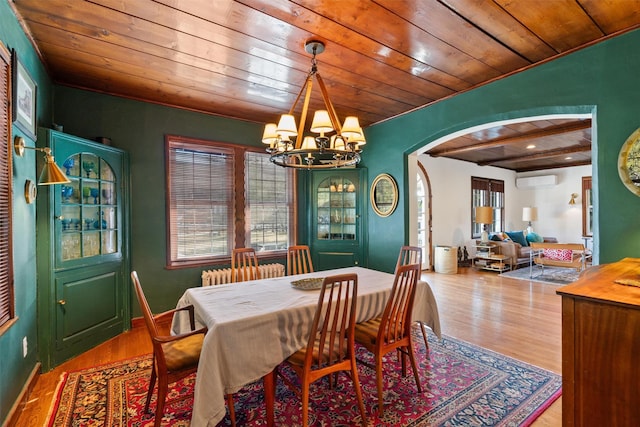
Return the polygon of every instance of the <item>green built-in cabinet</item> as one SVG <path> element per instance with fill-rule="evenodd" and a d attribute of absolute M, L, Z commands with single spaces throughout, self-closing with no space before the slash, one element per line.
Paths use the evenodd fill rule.
<path fill-rule="evenodd" d="M 39 129 L 38 147 L 50 147 L 57 163 L 70 179 L 70 183 L 39 187 L 37 199 L 37 227 L 39 336 L 40 354 L 45 370 L 51 369 L 62 362 L 129 328 L 130 318 L 128 216 L 128 155 L 121 150 L 73 136 L 47 129 Z"/>
<path fill-rule="evenodd" d="M 366 266 L 366 236 L 362 229 L 366 223 L 366 168 L 352 169 L 313 171 L 309 180 L 312 212 L 309 227 L 309 239 L 314 266 L 318 270 L 322 270 L 359 265 Z"/>

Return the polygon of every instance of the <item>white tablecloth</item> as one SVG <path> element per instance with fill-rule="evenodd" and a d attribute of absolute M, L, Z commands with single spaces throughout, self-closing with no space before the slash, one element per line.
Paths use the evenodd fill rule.
<path fill-rule="evenodd" d="M 237 392 L 243 386 L 258 380 L 271 371 L 289 356 L 306 344 L 309 329 L 317 304 L 319 291 L 301 291 L 290 286 L 292 280 L 308 277 L 321 277 L 354 272 L 358 275 L 357 321 L 361 322 L 381 315 L 394 279 L 394 275 L 360 267 L 349 267 L 306 274 L 207 287 L 188 289 L 178 302 L 177 308 L 192 304 L 195 309 L 196 327 L 208 326 L 209 330 L 205 337 L 197 374 L 192 420 L 192 427 L 208 426 L 213 427 L 225 416 L 225 394 Z M 426 282 L 420 281 L 417 287 L 412 319 L 423 321 L 437 336 L 441 336 L 437 303 L 430 287 Z M 174 318 L 172 327 L 173 333 L 181 333 L 189 330 L 189 321 L 185 313 L 179 313 Z"/>

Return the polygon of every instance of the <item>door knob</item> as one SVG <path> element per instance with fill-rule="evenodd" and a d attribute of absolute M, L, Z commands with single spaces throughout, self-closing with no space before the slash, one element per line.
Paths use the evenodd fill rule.
<path fill-rule="evenodd" d="M 58 303 L 63 306 L 66 304 L 66 301 L 63 299 L 59 300 L 58 299 Z"/>

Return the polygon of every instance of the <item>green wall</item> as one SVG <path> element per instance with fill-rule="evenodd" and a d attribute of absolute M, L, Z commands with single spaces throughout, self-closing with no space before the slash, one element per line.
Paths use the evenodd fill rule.
<path fill-rule="evenodd" d="M 640 29 L 563 57 L 388 121 L 366 128 L 368 143 L 364 149 L 363 162 L 368 168 L 371 179 L 383 172 L 391 173 L 404 191 L 399 207 L 390 218 L 380 218 L 373 214 L 369 214 L 369 249 L 370 265 L 391 268 L 396 256 L 385 248 L 398 247 L 406 241 L 407 195 L 406 156 L 426 144 L 452 132 L 485 123 L 500 120 L 546 114 L 573 113 L 593 113 L 594 122 L 593 145 L 594 211 L 595 259 L 601 263 L 613 262 L 625 257 L 640 257 L 640 220 L 637 213 L 640 206 L 640 199 L 625 188 L 618 176 L 617 161 L 619 151 L 629 135 L 640 126 L 640 80 L 637 73 L 640 68 Z"/>
<path fill-rule="evenodd" d="M 23 197 L 25 180 L 37 182 L 36 169 L 36 151 L 26 150 L 24 157 L 13 156 L 13 260 L 16 322 L 0 336 L 0 423 L 5 420 L 37 362 L 36 259 L 35 204 L 28 205 Z M 20 60 L 37 84 L 37 119 L 40 124 L 51 123 L 51 83 L 34 50 L 16 20 L 13 12 L 7 1 L 0 1 L 0 40 L 9 50 L 15 49 Z M 25 336 L 28 342 L 28 355 L 23 358 L 22 341 Z M 12 136 L 25 136 L 15 125 L 12 129 Z M 35 141 L 26 138 L 27 146 L 35 147 Z"/>

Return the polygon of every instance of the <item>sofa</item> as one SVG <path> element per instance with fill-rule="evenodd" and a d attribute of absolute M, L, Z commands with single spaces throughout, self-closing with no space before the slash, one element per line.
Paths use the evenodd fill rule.
<path fill-rule="evenodd" d="M 557 243 L 557 239 L 553 237 L 541 237 L 534 233 L 530 233 L 528 236 L 522 231 L 512 231 L 514 232 L 492 233 L 489 238 L 490 242 L 496 244 L 500 249 L 499 253 L 508 257 L 505 262 L 509 264 L 512 270 L 522 266 L 529 266 L 531 249 L 529 245 L 530 241 L 544 242 L 549 243 Z"/>

